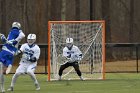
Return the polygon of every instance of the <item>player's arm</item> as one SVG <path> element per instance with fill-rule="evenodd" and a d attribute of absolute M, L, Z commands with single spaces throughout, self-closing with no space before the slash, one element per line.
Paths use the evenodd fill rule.
<path fill-rule="evenodd" d="M 21 45 L 20 49 L 16 51 L 15 55 L 19 55 L 23 53 L 25 46 L 25 44 L 24 44 L 22 45 Z"/>
<path fill-rule="evenodd" d="M 77 46 L 77 54 L 79 58 L 83 58 L 83 55 L 79 48 Z"/>
<path fill-rule="evenodd" d="M 72 54 L 68 53 L 66 46 L 63 50 L 63 57 L 65 57 L 69 59 L 70 57 L 71 59 L 71 55 Z"/>
<path fill-rule="evenodd" d="M 18 42 L 21 41 L 25 36 L 25 35 L 22 31 L 21 29 L 19 35 L 15 40 Z"/>

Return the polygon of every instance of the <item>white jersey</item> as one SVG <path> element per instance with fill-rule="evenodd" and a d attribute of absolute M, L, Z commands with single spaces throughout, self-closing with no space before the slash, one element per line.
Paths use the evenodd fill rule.
<path fill-rule="evenodd" d="M 63 56 L 66 57 L 70 56 L 71 59 L 73 56 L 82 54 L 82 53 L 78 47 L 74 45 L 73 45 L 71 50 L 68 49 L 68 47 L 64 47 L 63 52 Z"/>
<path fill-rule="evenodd" d="M 39 46 L 35 44 L 35 45 L 31 47 L 27 44 L 29 43 L 26 43 L 22 45 L 20 49 L 20 52 L 21 50 L 23 54 L 21 59 L 20 64 L 24 63 L 29 64 L 37 64 L 37 61 L 35 62 L 31 62 L 27 60 L 29 56 L 30 57 L 36 57 L 37 60 L 39 59 L 40 55 L 40 50 Z"/>

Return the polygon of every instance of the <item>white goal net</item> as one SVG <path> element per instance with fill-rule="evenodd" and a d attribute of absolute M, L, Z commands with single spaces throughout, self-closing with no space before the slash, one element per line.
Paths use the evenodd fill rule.
<path fill-rule="evenodd" d="M 81 61 L 79 63 L 80 69 L 85 80 L 86 79 L 104 79 L 104 75 L 105 71 L 104 72 L 105 58 L 105 33 L 104 29 L 105 23 L 104 21 L 50 21 L 49 24 L 49 33 L 48 35 L 49 39 L 47 40 L 50 40 L 48 45 L 49 45 L 48 49 L 49 53 L 48 52 L 49 57 L 48 64 L 48 73 L 49 79 L 47 80 L 57 80 L 58 78 L 58 72 L 61 64 L 65 62 L 65 61 L 62 57 L 63 48 L 65 47 L 66 41 L 65 43 L 67 37 L 73 38 L 74 42 L 74 45 L 78 46 L 82 53 L 83 53 L 83 57 Z M 75 71 L 73 67 L 68 67 L 68 68 L 64 70 L 62 75 L 62 79 L 79 79 L 79 78 Z"/>

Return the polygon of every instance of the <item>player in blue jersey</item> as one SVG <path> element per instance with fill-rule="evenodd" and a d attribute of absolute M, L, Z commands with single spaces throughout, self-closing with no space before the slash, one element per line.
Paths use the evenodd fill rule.
<path fill-rule="evenodd" d="M 6 36 L 0 33 L 0 37 L 3 43 L 4 43 L 2 47 L 2 49 L 0 53 L 0 67 L 3 68 L 5 69 L 0 69 L 4 71 L 3 72 L 7 74 L 10 73 L 12 67 L 14 56 L 17 51 L 19 42 L 25 37 L 25 35 L 22 31 L 21 28 L 21 24 L 18 22 L 13 22 L 12 25 L 12 27 L 9 33 L 7 38 L 5 37 Z M 5 89 L 4 91 L 4 77 L 3 73 L 0 73 L 1 87 L 3 93 L 4 93 Z M 0 72 L 2 72 L 1 70 Z"/>

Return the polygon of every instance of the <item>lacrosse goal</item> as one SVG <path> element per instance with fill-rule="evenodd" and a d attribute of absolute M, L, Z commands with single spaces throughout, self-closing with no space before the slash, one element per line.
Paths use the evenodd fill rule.
<path fill-rule="evenodd" d="M 58 73 L 60 65 L 64 62 L 63 58 L 62 57 L 62 52 L 65 45 L 66 44 L 65 41 L 67 37 L 73 38 L 74 42 L 74 45 L 78 46 L 82 53 L 83 53 L 83 57 L 81 61 L 79 63 L 80 69 L 85 80 L 86 79 L 105 79 L 105 22 L 104 20 L 101 20 L 97 21 L 49 21 L 48 24 L 48 81 L 53 80 L 57 80 L 58 78 Z M 74 68 L 73 67 L 69 67 L 63 71 L 62 79 L 79 79 L 79 78 L 75 72 Z"/>

